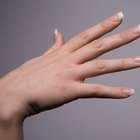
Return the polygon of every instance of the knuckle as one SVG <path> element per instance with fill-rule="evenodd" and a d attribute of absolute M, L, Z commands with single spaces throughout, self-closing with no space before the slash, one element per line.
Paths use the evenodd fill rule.
<path fill-rule="evenodd" d="M 78 36 L 81 40 L 88 41 L 90 39 L 90 35 L 86 32 L 88 31 L 82 31 L 84 32 L 80 32 L 78 35 Z"/>
<path fill-rule="evenodd" d="M 126 41 L 129 39 L 130 34 L 126 31 L 119 33 L 119 36 L 121 40 Z"/>
<path fill-rule="evenodd" d="M 111 93 L 110 98 L 116 98 L 117 93 L 116 95 L 117 92 L 118 94 L 118 89 L 113 87 L 110 88 Z"/>
<path fill-rule="evenodd" d="M 100 23 L 101 27 L 103 30 L 107 30 L 108 26 L 109 26 L 107 21 L 104 21 Z"/>
<path fill-rule="evenodd" d="M 93 89 L 94 91 L 94 96 L 98 96 L 102 93 L 102 89 L 100 85 L 94 85 Z"/>
<path fill-rule="evenodd" d="M 97 41 L 96 39 L 93 43 L 93 47 L 97 49 L 102 50 L 103 46 L 103 40 L 99 39 Z"/>
<path fill-rule="evenodd" d="M 122 60 L 121 58 L 121 67 L 125 68 L 126 66 L 127 68 L 127 60 L 123 58 Z"/>
<path fill-rule="evenodd" d="M 106 65 L 104 61 L 100 60 L 99 59 L 96 63 L 96 66 L 98 70 L 103 71 L 105 70 Z"/>

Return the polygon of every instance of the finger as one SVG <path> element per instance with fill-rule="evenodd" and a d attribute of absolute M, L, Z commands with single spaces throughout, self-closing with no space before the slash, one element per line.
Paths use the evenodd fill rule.
<path fill-rule="evenodd" d="M 65 41 L 64 42 L 64 38 L 62 34 L 63 33 L 58 32 L 58 31 L 56 28 L 54 31 L 54 40 L 53 38 L 54 42 L 53 40 L 54 43 L 52 47 L 45 53 L 45 55 L 51 53 L 55 51 L 64 45 Z"/>
<path fill-rule="evenodd" d="M 90 77 L 101 75 L 109 73 L 122 71 L 125 70 L 133 69 L 139 67 L 140 67 L 140 55 L 139 57 L 123 58 L 123 59 L 101 60 L 91 61 L 83 64 L 79 66 L 79 79 L 84 79 Z"/>
<path fill-rule="evenodd" d="M 123 87 L 113 87 L 97 84 L 91 84 L 83 83 L 82 85 L 82 83 L 78 86 L 80 87 L 79 98 L 105 98 L 120 99 L 130 97 L 128 96 L 134 95 L 134 91 L 135 93 L 134 89 L 131 89 Z"/>
<path fill-rule="evenodd" d="M 139 24 L 138 26 L 131 28 L 125 31 L 112 36 L 106 37 L 108 38 L 101 39 L 94 41 L 87 45 L 81 48 L 73 53 L 72 56 L 73 61 L 75 61 L 77 63 L 83 63 L 87 61 L 91 60 L 98 57 L 99 56 L 107 52 L 117 48 L 121 46 L 129 43 L 140 37 L 140 25 Z"/>
<path fill-rule="evenodd" d="M 121 22 L 124 17 L 122 12 L 120 12 L 115 15 L 108 18 L 100 23 L 97 24 L 97 25 L 90 28 L 80 33 L 74 37 L 65 44 L 66 45 L 68 50 L 71 52 L 76 50 L 90 42 L 100 37 L 109 32 L 118 26 Z"/>

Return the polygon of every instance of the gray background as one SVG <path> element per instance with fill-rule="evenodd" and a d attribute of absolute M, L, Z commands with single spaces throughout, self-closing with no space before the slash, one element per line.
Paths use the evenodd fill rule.
<path fill-rule="evenodd" d="M 120 11 L 123 11 L 125 15 L 124 23 L 117 29 L 110 34 L 112 34 L 120 31 L 132 26 L 134 26 L 140 23 L 140 0 L 64 0 L 0 0 L 0 72 L 0 76 L 2 76 L 13 69 L 14 69 L 26 61 L 43 53 L 52 45 L 53 30 L 56 28 L 64 34 L 66 40 L 67 40 L 80 31 L 99 22 L 103 19 Z M 139 69 L 125 72 L 106 75 L 99 77 L 87 79 L 87 82 L 96 83 L 100 83 L 110 85 L 128 86 L 133 88 L 136 90 L 136 94 L 128 99 L 118 100 L 94 99 L 79 100 L 68 104 L 56 109 L 39 114 L 26 119 L 24 126 L 24 132 L 25 140 L 99 140 L 139 140 L 140 138 L 140 89 Z M 101 58 L 116 58 L 128 56 L 140 55 L 140 40 L 138 40 L 124 47 L 106 54 Z"/>

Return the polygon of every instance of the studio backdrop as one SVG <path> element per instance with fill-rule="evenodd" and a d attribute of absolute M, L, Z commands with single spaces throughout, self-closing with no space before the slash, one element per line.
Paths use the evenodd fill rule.
<path fill-rule="evenodd" d="M 76 34 L 85 29 L 96 24 L 107 17 L 115 14 L 122 10 L 125 16 L 123 23 L 116 29 L 112 32 L 106 35 L 107 36 L 117 33 L 126 29 L 140 24 L 140 0 L 0 0 L 0 75 L 1 77 L 30 59 L 38 56 L 42 54 L 52 45 L 53 39 L 53 33 L 55 28 L 62 32 L 66 41 Z M 99 77 L 86 79 L 86 82 L 93 83 L 98 83 L 117 86 L 127 86 L 135 89 L 136 91 L 135 95 L 127 99 L 118 100 L 108 99 L 85 99 L 78 100 L 53 110 L 47 111 L 31 117 L 25 120 L 24 125 L 24 139 L 27 140 L 140 140 L 140 69 L 134 70 L 105 75 Z M 140 55 L 140 38 L 138 40 L 130 44 L 101 56 L 101 58 L 107 59 L 112 58 L 120 58 Z"/>

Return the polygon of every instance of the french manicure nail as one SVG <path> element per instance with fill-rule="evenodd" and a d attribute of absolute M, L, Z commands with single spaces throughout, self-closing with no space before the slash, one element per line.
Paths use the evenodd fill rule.
<path fill-rule="evenodd" d="M 134 95 L 135 93 L 135 89 L 130 89 L 130 95 Z"/>
<path fill-rule="evenodd" d="M 124 16 L 123 12 L 118 12 L 114 17 L 113 15 L 113 20 L 117 22 L 121 21 L 124 17 Z"/>
<path fill-rule="evenodd" d="M 135 57 L 134 60 L 135 61 L 140 63 L 140 57 Z"/>
<path fill-rule="evenodd" d="M 140 25 L 136 25 L 138 26 L 134 27 L 133 32 L 134 34 L 138 34 L 139 36 L 140 32 Z"/>
<path fill-rule="evenodd" d="M 137 29 L 139 33 L 140 31 L 140 25 L 137 25 Z"/>
<path fill-rule="evenodd" d="M 54 33 L 56 37 L 58 33 L 58 29 L 55 29 L 54 32 Z"/>
<path fill-rule="evenodd" d="M 117 15 L 120 20 L 124 19 L 124 15 L 122 11 L 120 12 L 118 12 Z"/>
<path fill-rule="evenodd" d="M 123 92 L 129 95 L 130 96 L 134 95 L 135 91 L 134 89 L 123 89 Z"/>

